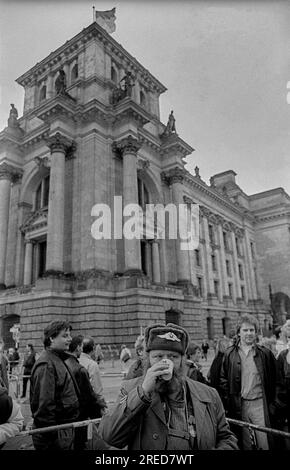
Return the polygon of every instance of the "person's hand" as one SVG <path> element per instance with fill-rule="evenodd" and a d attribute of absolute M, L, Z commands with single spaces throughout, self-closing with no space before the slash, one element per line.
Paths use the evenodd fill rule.
<path fill-rule="evenodd" d="M 170 373 L 171 371 L 167 361 L 163 362 L 163 360 L 161 360 L 148 369 L 145 376 L 144 380 L 142 384 L 142 389 L 144 390 L 145 394 L 149 394 L 154 390 L 156 381 L 157 378 L 167 373 Z"/>

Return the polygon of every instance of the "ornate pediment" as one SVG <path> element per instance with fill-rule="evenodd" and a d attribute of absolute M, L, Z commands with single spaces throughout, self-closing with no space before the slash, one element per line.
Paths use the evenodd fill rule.
<path fill-rule="evenodd" d="M 43 208 L 38 210 L 31 213 L 30 214 L 24 223 L 20 228 L 20 230 L 24 233 L 30 233 L 34 231 L 36 231 L 42 228 L 47 226 L 48 208 Z"/>

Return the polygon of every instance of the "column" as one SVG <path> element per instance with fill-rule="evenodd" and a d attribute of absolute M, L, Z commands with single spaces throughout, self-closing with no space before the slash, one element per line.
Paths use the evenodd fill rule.
<path fill-rule="evenodd" d="M 25 250 L 24 271 L 24 285 L 30 285 L 32 282 L 32 278 L 33 248 L 33 241 L 31 240 L 26 240 L 25 245 Z"/>
<path fill-rule="evenodd" d="M 247 229 L 245 229 L 244 243 L 245 251 L 246 263 L 248 267 L 249 279 L 249 299 L 253 300 L 257 298 L 256 280 L 255 279 L 253 263 L 250 244 L 249 234 Z"/>
<path fill-rule="evenodd" d="M 153 282 L 156 283 L 160 283 L 160 265 L 159 248 L 159 244 L 155 238 L 152 242 L 152 264 L 153 278 Z"/>
<path fill-rule="evenodd" d="M 0 166 L 0 289 L 5 287 L 5 273 L 6 263 L 7 241 L 8 232 L 9 214 L 10 195 L 12 175 L 13 175 L 11 167 L 5 163 Z"/>
<path fill-rule="evenodd" d="M 229 296 L 228 281 L 226 266 L 226 261 L 224 244 L 223 235 L 223 229 L 221 224 L 218 224 L 218 231 L 220 248 L 219 253 L 220 264 L 221 276 L 220 275 L 222 291 L 223 296 Z"/>
<path fill-rule="evenodd" d="M 21 225 L 19 219 L 19 209 L 18 205 L 21 188 L 21 173 L 15 174 L 12 178 L 12 185 L 10 191 L 9 218 L 8 226 L 7 243 L 6 255 L 5 278 L 5 283 L 6 287 L 11 287 L 16 285 L 16 262 L 17 242 L 18 234 L 20 234 L 19 227 Z"/>
<path fill-rule="evenodd" d="M 47 78 L 47 98 L 49 99 L 53 97 L 54 93 L 54 77 L 52 73 L 50 73 Z"/>
<path fill-rule="evenodd" d="M 231 235 L 232 246 L 233 256 L 233 271 L 235 282 L 235 286 L 236 296 L 237 298 L 241 298 L 241 291 L 239 274 L 238 263 L 237 251 L 235 238 L 235 234 L 232 230 Z"/>
<path fill-rule="evenodd" d="M 48 211 L 47 236 L 47 253 L 46 270 L 63 271 L 64 221 L 65 167 L 65 155 L 68 149 L 72 147 L 74 143 L 59 133 L 57 133 L 47 139 L 47 144 L 51 151 L 50 185 Z"/>
<path fill-rule="evenodd" d="M 141 146 L 138 140 L 129 135 L 129 136 L 117 142 L 113 143 L 113 150 L 121 156 L 123 157 L 123 209 L 129 204 L 138 204 L 137 168 L 137 153 Z M 132 239 L 128 239 L 124 235 L 124 251 L 125 265 L 124 274 L 132 275 L 141 273 L 141 263 L 140 240 L 136 238 Z M 125 216 L 123 222 L 123 227 L 126 220 Z"/>
<path fill-rule="evenodd" d="M 183 194 L 183 187 L 182 185 L 184 177 L 184 173 L 182 169 L 177 168 L 169 172 L 169 181 L 172 188 L 172 200 L 175 205 L 177 209 L 177 234 L 176 245 L 177 267 L 177 282 L 181 284 L 186 284 L 191 283 L 191 278 L 189 260 L 189 251 L 185 250 L 181 250 L 181 241 L 179 231 L 179 205 L 182 204 L 184 205 Z"/>
<path fill-rule="evenodd" d="M 207 270 L 207 285 L 208 295 L 210 294 L 214 294 L 213 272 L 212 270 L 211 249 L 209 235 L 208 221 L 206 217 L 203 217 L 204 234 L 205 242 L 205 255 Z"/>

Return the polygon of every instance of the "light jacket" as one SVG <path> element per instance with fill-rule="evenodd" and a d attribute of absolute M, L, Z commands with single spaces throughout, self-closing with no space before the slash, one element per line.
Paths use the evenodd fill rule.
<path fill-rule="evenodd" d="M 120 394 L 115 407 L 113 411 L 102 418 L 99 428 L 99 432 L 105 440 L 116 447 L 121 448 L 128 446 L 128 450 L 166 450 L 167 444 L 168 429 L 162 404 L 158 393 L 153 393 L 152 402 L 140 397 L 140 391 L 144 376 L 123 382 Z M 219 449 L 224 450 L 238 450 L 237 440 L 227 424 L 222 403 L 216 391 L 205 385 L 186 378 L 186 384 L 192 404 L 196 423 L 197 445 L 199 450 Z"/>
<path fill-rule="evenodd" d="M 15 436 L 16 434 L 22 430 L 24 419 L 22 415 L 20 406 L 14 399 L 13 401 L 13 405 L 11 414 L 7 422 L 3 424 L 0 425 L 0 445 L 4 444 L 7 440 L 7 439 Z"/>

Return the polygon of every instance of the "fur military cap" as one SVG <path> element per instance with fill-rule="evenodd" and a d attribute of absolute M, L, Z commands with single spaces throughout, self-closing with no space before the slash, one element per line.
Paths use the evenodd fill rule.
<path fill-rule="evenodd" d="M 189 338 L 188 334 L 186 330 L 180 326 L 172 323 L 165 324 L 157 324 L 149 326 L 145 330 L 145 345 L 146 351 L 157 350 L 166 350 L 179 352 L 180 354 L 184 355 L 188 346 Z"/>

